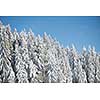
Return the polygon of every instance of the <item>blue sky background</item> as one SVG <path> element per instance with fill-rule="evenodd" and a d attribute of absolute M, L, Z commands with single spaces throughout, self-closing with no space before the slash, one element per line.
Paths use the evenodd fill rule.
<path fill-rule="evenodd" d="M 79 52 L 80 51 L 81 51 L 83 46 L 86 46 L 87 49 L 88 45 L 96 46 L 95 47 L 97 52 L 98 51 L 99 53 L 100 49 L 100 17 L 93 16 L 89 17 L 74 17 L 66 16 L 68 17 L 60 16 L 55 16 L 51 17 L 51 16 L 46 17 L 48 16 L 43 17 L 39 16 L 30 17 L 20 16 L 22 17 L 14 16 L 13 17 L 2 16 L 0 19 L 4 25 L 9 24 L 10 24 L 13 32 L 14 27 L 15 28 L 20 32 L 21 30 L 25 28 L 28 31 L 30 27 L 32 29 L 35 35 L 40 34 L 42 36 L 44 32 L 46 32 L 52 36 L 52 37 L 56 37 L 57 40 L 66 47 L 68 45 L 70 46 L 72 43 L 75 44 L 75 45 Z"/>

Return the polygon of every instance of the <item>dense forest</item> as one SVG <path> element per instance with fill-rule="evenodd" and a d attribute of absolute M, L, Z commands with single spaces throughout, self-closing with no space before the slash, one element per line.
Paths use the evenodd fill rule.
<path fill-rule="evenodd" d="M 44 32 L 43 36 L 38 35 L 36 37 L 30 28 L 28 32 L 24 30 L 18 33 L 16 29 L 14 29 L 14 31 L 11 30 L 10 25 L 3 25 L 0 21 L 0 83 L 99 83 L 100 81 L 100 53 L 97 53 L 94 46 L 89 46 L 87 50 L 84 46 L 80 54 L 79 52 L 78 52 L 73 44 L 72 45 L 71 47 L 65 47 L 60 44 L 56 39 Z"/>

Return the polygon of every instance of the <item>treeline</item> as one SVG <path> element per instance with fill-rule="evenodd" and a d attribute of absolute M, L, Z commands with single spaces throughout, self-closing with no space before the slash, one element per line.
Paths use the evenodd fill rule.
<path fill-rule="evenodd" d="M 81 54 L 79 54 L 73 44 L 70 48 L 68 47 L 66 48 L 61 45 L 60 44 L 58 41 L 45 33 L 44 34 L 42 38 L 40 35 L 35 36 L 31 29 L 27 33 L 24 29 L 22 32 L 18 33 L 16 29 L 12 32 L 10 26 L 8 25 L 3 25 L 0 21 L 0 83 L 99 83 L 100 81 L 100 54 L 96 52 L 94 47 L 89 47 L 87 51 L 85 47 L 83 47 Z"/>

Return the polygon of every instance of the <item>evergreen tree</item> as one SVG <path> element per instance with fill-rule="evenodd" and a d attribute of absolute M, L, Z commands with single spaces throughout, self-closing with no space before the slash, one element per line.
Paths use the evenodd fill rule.
<path fill-rule="evenodd" d="M 92 83 L 96 82 L 96 75 L 97 67 L 95 63 L 96 61 L 96 54 L 94 46 L 92 49 L 89 45 L 89 49 L 88 60 L 87 68 L 88 72 L 88 79 L 90 83 Z"/>
<path fill-rule="evenodd" d="M 72 75 L 73 79 L 72 81 L 76 83 L 80 82 L 81 83 L 82 82 L 83 83 L 87 81 L 86 79 L 86 75 L 83 69 L 82 70 L 82 65 L 81 65 L 79 57 L 74 46 L 73 44 L 70 52 L 70 65 L 72 70 L 73 76 Z"/>
<path fill-rule="evenodd" d="M 96 82 L 99 83 L 100 83 L 100 57 L 97 53 L 95 64 L 96 62 Z"/>
<path fill-rule="evenodd" d="M 10 30 L 8 29 L 0 23 L 0 81 L 3 82 L 14 82 L 14 78 L 15 78 L 14 74 L 12 70 L 10 59 L 10 45 L 9 47 L 10 44 L 8 40 L 9 40 L 9 38 L 7 32 L 7 31 L 10 32 Z"/>

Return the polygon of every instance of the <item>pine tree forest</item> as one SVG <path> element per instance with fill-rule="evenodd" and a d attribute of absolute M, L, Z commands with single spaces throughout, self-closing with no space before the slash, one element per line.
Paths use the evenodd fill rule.
<path fill-rule="evenodd" d="M 28 33 L 25 29 L 21 32 L 17 32 L 17 29 L 14 29 L 14 31 L 12 31 L 10 25 L 3 25 L 0 21 L 0 83 L 99 83 L 100 81 L 100 53 L 97 53 L 94 46 L 90 46 L 87 48 L 84 46 L 81 52 L 78 52 L 76 48 L 73 43 L 70 47 L 67 46 L 65 47 L 61 44 L 54 38 L 45 32 L 44 32 L 43 36 L 40 36 L 39 34 L 35 36 L 31 29 L 29 29 Z"/>

